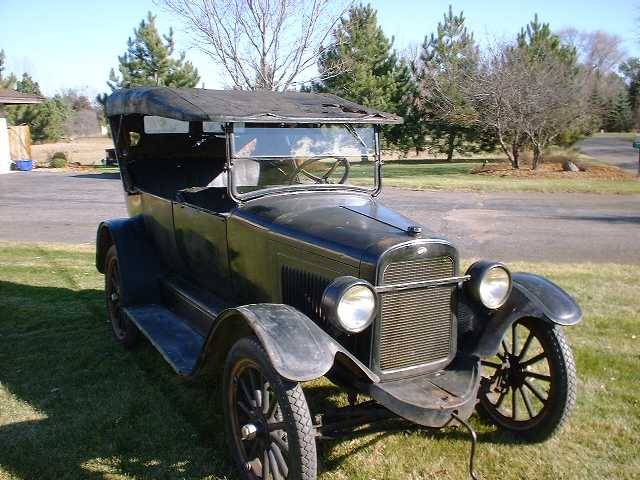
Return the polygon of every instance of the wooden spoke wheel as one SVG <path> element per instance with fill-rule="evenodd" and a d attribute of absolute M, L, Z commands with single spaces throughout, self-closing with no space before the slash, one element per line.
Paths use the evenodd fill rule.
<path fill-rule="evenodd" d="M 105 290 L 107 310 L 112 329 L 113 334 L 116 340 L 126 347 L 130 348 L 137 344 L 140 338 L 140 333 L 136 326 L 129 321 L 124 314 L 121 303 L 122 298 L 121 281 L 119 265 L 115 244 L 108 249 L 105 261 Z"/>
<path fill-rule="evenodd" d="M 283 480 L 288 479 L 311 480 L 316 478 L 317 462 L 314 431 L 305 397 L 299 385 L 288 381 L 276 373 L 260 343 L 253 338 L 245 338 L 238 341 L 232 348 L 227 358 L 223 383 L 226 430 L 233 457 L 243 479 Z"/>
<path fill-rule="evenodd" d="M 555 433 L 568 418 L 575 402 L 576 376 L 575 365 L 571 351 L 562 332 L 559 327 L 537 319 L 522 319 L 514 323 L 503 339 L 498 353 L 494 357 L 482 360 L 482 375 L 478 411 L 498 426 L 531 441 L 544 441 Z"/>

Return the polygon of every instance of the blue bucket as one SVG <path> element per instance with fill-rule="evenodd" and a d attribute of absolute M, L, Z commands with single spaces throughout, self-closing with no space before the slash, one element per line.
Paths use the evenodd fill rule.
<path fill-rule="evenodd" d="M 33 164 L 32 160 L 17 160 L 15 161 L 16 167 L 16 169 L 20 171 L 29 171 L 33 169 Z"/>

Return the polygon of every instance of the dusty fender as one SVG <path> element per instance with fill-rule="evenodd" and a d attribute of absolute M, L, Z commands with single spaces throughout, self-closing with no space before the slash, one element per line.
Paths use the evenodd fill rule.
<path fill-rule="evenodd" d="M 163 272 L 162 263 L 153 245 L 147 237 L 143 220 L 141 215 L 129 218 L 113 219 L 104 221 L 98 225 L 96 247 L 96 268 L 101 273 L 105 273 L 105 262 L 107 251 L 115 243 L 117 252 L 120 272 L 121 292 L 121 301 L 123 306 L 159 302 L 158 282 Z"/>
<path fill-rule="evenodd" d="M 219 368 L 223 363 L 227 353 L 235 341 L 245 336 L 254 335 L 259 339 L 277 372 L 284 377 L 292 381 L 309 381 L 323 376 L 338 362 L 366 381 L 378 382 L 379 378 L 309 318 L 291 306 L 280 304 L 253 304 L 228 309 L 221 313 L 208 336 L 195 373 L 201 373 L 209 368 Z"/>
<path fill-rule="evenodd" d="M 506 304 L 492 315 L 482 321 L 486 325 L 477 343 L 474 354 L 481 357 L 494 355 L 498 350 L 502 338 L 511 325 L 519 319 L 527 317 L 540 319 L 542 321 L 565 326 L 574 325 L 582 320 L 582 311 L 573 298 L 553 282 L 540 276 L 528 273 L 514 273 L 512 277 L 513 283 L 513 290 Z"/>

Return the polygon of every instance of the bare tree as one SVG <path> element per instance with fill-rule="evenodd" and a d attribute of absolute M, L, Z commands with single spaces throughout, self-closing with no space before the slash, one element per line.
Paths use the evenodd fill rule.
<path fill-rule="evenodd" d="M 475 106 L 480 124 L 494 133 L 502 150 L 508 157 L 513 168 L 519 168 L 519 154 L 524 144 L 528 142 L 533 152 L 532 169 L 537 169 L 542 161 L 544 149 L 566 130 L 581 124 L 587 118 L 587 108 L 584 96 L 584 76 L 572 65 L 553 55 L 549 55 L 539 58 L 533 58 L 521 49 L 506 45 L 498 48 L 489 54 L 478 75 L 468 79 L 465 92 Z"/>
<path fill-rule="evenodd" d="M 465 79 L 464 93 L 476 110 L 478 123 L 483 127 L 493 132 L 503 153 L 507 156 L 513 168 L 517 170 L 520 166 L 519 155 L 526 137 L 523 128 L 521 106 L 524 92 L 522 86 L 526 84 L 525 72 L 518 65 L 509 54 L 510 46 L 501 46 L 489 50 L 476 74 Z"/>
<path fill-rule="evenodd" d="M 228 75 L 234 88 L 254 90 L 260 89 L 275 90 L 287 90 L 298 84 L 316 67 L 318 58 L 334 27 L 347 8 L 347 4 L 330 0 L 157 0 L 182 19 L 198 48 L 222 66 Z"/>
<path fill-rule="evenodd" d="M 580 63 L 586 66 L 588 71 L 595 71 L 604 76 L 615 71 L 617 67 L 627 55 L 622 46 L 623 41 L 620 36 L 599 30 L 588 32 L 578 30 L 574 28 L 566 28 L 559 31 L 558 35 L 561 39 L 563 43 L 571 45 L 576 49 Z"/>
<path fill-rule="evenodd" d="M 599 129 L 605 127 L 612 106 L 625 88 L 624 82 L 618 73 L 618 68 L 626 55 L 622 45 L 621 37 L 600 30 L 588 32 L 578 30 L 574 28 L 565 28 L 557 33 L 564 42 L 574 47 L 583 71 L 585 83 L 585 97 L 589 98 L 592 121 L 591 122 L 591 129 Z"/>
<path fill-rule="evenodd" d="M 520 109 L 521 115 L 522 129 L 531 145 L 533 153 L 532 170 L 537 169 L 541 163 L 544 150 L 550 144 L 562 133 L 572 128 L 579 128 L 588 118 L 588 108 L 584 85 L 585 81 L 584 75 L 576 71 L 575 67 L 553 56 L 548 56 L 542 61 L 532 61 L 521 58 L 516 61 L 521 64 L 529 80 L 523 92 L 523 101 Z"/>

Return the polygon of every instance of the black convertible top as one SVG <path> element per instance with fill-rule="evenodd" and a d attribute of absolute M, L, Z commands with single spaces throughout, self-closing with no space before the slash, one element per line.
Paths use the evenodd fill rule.
<path fill-rule="evenodd" d="M 330 94 L 290 92 L 219 90 L 189 88 L 143 87 L 116 91 L 108 98 L 106 108 L 108 116 L 136 114 L 161 116 L 186 121 L 281 123 L 314 123 L 318 122 L 337 123 L 359 123 L 396 124 L 404 122 L 401 117 L 362 106 Z"/>

